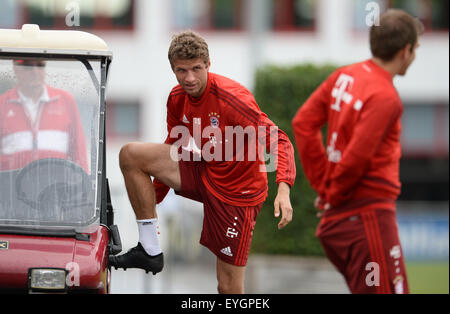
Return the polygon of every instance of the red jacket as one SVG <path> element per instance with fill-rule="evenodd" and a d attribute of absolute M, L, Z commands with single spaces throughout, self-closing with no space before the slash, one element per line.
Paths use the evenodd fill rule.
<path fill-rule="evenodd" d="M 285 133 L 277 128 L 273 122 L 260 110 L 252 94 L 244 87 L 236 82 L 217 74 L 209 73 L 207 87 L 200 99 L 193 99 L 178 85 L 172 90 L 167 103 L 167 116 L 168 136 L 165 143 L 170 144 L 180 144 L 193 150 L 202 151 L 201 160 L 205 165 L 205 170 L 203 174 L 203 182 L 210 192 L 225 203 L 236 206 L 253 206 L 261 203 L 267 198 L 267 176 L 265 170 L 265 164 L 261 154 L 256 144 L 258 140 L 261 144 L 259 149 L 264 148 L 278 157 L 276 183 L 285 182 L 291 186 L 294 182 L 296 173 L 293 147 Z M 255 130 L 255 136 L 244 136 L 241 145 L 236 145 L 239 141 L 236 136 L 226 136 L 231 134 L 230 129 L 237 130 L 241 128 L 249 132 Z M 157 180 L 154 180 L 158 203 L 162 201 L 169 189 Z M 188 137 L 184 138 L 177 133 L 177 126 L 189 131 Z M 172 131 L 174 136 L 170 136 Z"/>
<path fill-rule="evenodd" d="M 365 204 L 382 200 L 395 200 L 400 193 L 399 162 L 401 155 L 400 143 L 402 104 L 394 85 L 392 75 L 368 59 L 368 61 L 340 68 L 329 77 L 311 96 L 299 110 L 293 121 L 293 126 L 296 142 L 306 177 L 322 199 L 334 207 L 358 203 Z M 321 129 L 328 122 L 327 149 L 323 145 Z"/>
<path fill-rule="evenodd" d="M 30 121 L 19 96 L 17 88 L 8 91 L 0 96 L 0 170 L 9 170 L 22 168 L 34 160 L 46 158 L 58 158 L 72 160 L 88 172 L 86 146 L 77 106 L 72 96 L 65 91 L 46 86 L 49 100 L 45 102 L 41 102 L 36 120 L 34 124 Z"/>

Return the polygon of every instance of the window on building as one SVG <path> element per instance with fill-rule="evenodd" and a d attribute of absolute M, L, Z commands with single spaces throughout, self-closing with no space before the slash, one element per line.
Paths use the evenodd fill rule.
<path fill-rule="evenodd" d="M 449 106 L 436 104 L 405 104 L 402 119 L 402 146 L 403 154 L 400 164 L 400 177 L 402 184 L 402 192 L 400 196 L 400 200 L 417 201 L 448 201 L 449 177 Z"/>
<path fill-rule="evenodd" d="M 188 28 L 204 30 L 240 30 L 244 27 L 243 22 L 244 0 L 173 0 L 174 22 L 175 28 L 184 29 Z"/>
<path fill-rule="evenodd" d="M 402 9 L 414 16 L 418 17 L 424 24 L 427 31 L 432 31 L 449 30 L 449 0 L 354 0 L 354 25 L 356 29 L 361 30 L 367 29 L 371 25 L 367 25 L 366 20 L 369 15 L 375 11 L 371 4 L 375 3 L 379 5 L 380 12 L 384 12 L 387 8 L 395 8 Z"/>
<path fill-rule="evenodd" d="M 444 30 L 449 28 L 449 0 L 389 0 L 389 7 L 403 9 L 414 16 L 417 16 L 424 24 L 427 30 Z"/>
<path fill-rule="evenodd" d="M 429 106 L 412 105 L 405 108 L 403 116 L 402 127 L 403 127 L 402 138 L 404 149 L 409 152 L 420 151 L 432 151 L 434 143 L 434 136 L 435 131 L 433 126 L 434 124 L 434 116 L 433 107 Z"/>
<path fill-rule="evenodd" d="M 245 29 L 248 16 L 252 12 L 248 12 L 249 0 L 173 0 L 174 24 L 176 29 L 184 29 L 191 28 L 199 30 L 241 30 Z M 260 5 L 267 5 L 268 17 L 271 20 L 267 22 L 273 30 L 278 31 L 292 30 L 311 29 L 315 27 L 315 14 L 316 0 L 260 0 Z"/>
<path fill-rule="evenodd" d="M 402 183 L 402 191 L 399 200 L 410 201 L 449 201 L 449 159 L 441 157 L 410 157 L 406 156 L 401 159 L 400 164 L 400 180 Z"/>
<path fill-rule="evenodd" d="M 449 136 L 448 132 L 449 128 L 449 116 L 448 118 L 449 109 L 448 105 L 428 105 L 413 104 L 404 106 L 404 111 L 402 117 L 402 145 L 404 154 L 408 156 L 448 156 L 449 150 L 449 143 L 448 145 Z"/>
<path fill-rule="evenodd" d="M 307 29 L 313 29 L 315 25 L 316 0 L 271 0 L 272 10 L 272 29 L 278 31 L 292 30 Z"/>
<path fill-rule="evenodd" d="M 432 1 L 431 12 L 431 28 L 437 30 L 448 30 L 449 28 L 449 1 L 447 0 L 434 0 Z"/>
<path fill-rule="evenodd" d="M 106 129 L 108 137 L 117 138 L 139 138 L 140 134 L 140 105 L 138 101 L 117 101 L 113 100 L 107 102 L 107 118 Z"/>
<path fill-rule="evenodd" d="M 75 28 L 79 29 L 96 30 L 131 30 L 134 26 L 134 14 L 135 0 L 41 0 L 37 1 L 33 0 L 0 0 L 3 3 L 0 11 L 0 27 L 11 28 L 20 28 L 21 25 L 28 23 L 40 25 L 41 29 L 71 29 Z"/>
<path fill-rule="evenodd" d="M 0 28 L 16 28 L 17 22 L 20 18 L 18 7 L 16 1 L 10 0 L 0 0 Z"/>

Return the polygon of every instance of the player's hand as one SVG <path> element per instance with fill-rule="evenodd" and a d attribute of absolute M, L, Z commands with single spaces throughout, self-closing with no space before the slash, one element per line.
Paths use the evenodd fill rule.
<path fill-rule="evenodd" d="M 281 219 L 278 225 L 278 229 L 284 228 L 287 224 L 291 222 L 293 214 L 292 206 L 290 200 L 290 188 L 288 184 L 281 182 L 278 188 L 278 192 L 274 204 L 275 209 L 274 211 L 274 215 L 276 218 L 280 217 L 280 210 L 281 212 Z"/>
<path fill-rule="evenodd" d="M 315 199 L 314 204 L 315 208 L 320 212 L 317 213 L 317 217 L 319 218 L 323 216 L 324 212 L 330 209 L 332 209 L 331 208 L 330 204 L 325 202 L 319 196 Z"/>

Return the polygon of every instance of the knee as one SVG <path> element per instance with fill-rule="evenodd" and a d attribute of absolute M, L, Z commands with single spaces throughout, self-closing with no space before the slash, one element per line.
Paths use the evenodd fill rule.
<path fill-rule="evenodd" d="M 136 147 L 140 144 L 136 143 L 128 143 L 121 148 L 119 155 L 119 164 L 122 171 L 130 170 L 131 168 L 137 164 L 136 161 L 137 158 Z"/>
<path fill-rule="evenodd" d="M 220 294 L 244 294 L 244 283 L 245 267 L 237 266 L 227 263 L 218 258 L 217 259 L 217 273 L 218 285 L 217 289 Z"/>
<path fill-rule="evenodd" d="M 229 281 L 230 282 L 222 282 L 224 281 L 220 282 L 219 281 L 217 289 L 219 294 L 242 294 L 244 293 L 243 284 L 241 283 Z"/>
<path fill-rule="evenodd" d="M 225 285 L 227 284 L 221 283 L 219 282 L 217 289 L 219 294 L 231 294 L 228 291 L 230 290 L 229 286 Z"/>

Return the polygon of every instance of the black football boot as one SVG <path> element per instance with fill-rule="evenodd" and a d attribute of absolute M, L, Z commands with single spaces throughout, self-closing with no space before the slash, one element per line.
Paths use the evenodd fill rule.
<path fill-rule="evenodd" d="M 152 271 L 153 275 L 162 271 L 164 264 L 164 260 L 163 253 L 153 256 L 149 255 L 142 246 L 140 241 L 137 246 L 130 249 L 127 253 L 117 256 L 109 255 L 109 265 L 115 268 L 115 269 L 122 268 L 125 270 L 128 268 L 137 268 L 144 269 L 147 273 Z"/>

